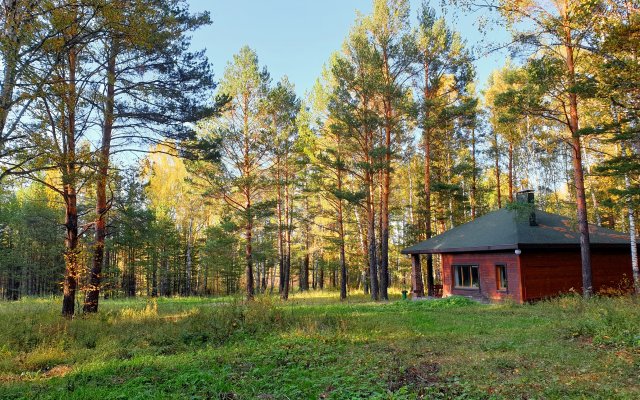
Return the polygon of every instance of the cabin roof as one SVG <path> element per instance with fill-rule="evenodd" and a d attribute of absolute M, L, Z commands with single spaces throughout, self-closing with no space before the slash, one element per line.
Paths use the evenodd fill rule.
<path fill-rule="evenodd" d="M 456 253 L 460 252 L 493 251 L 532 247 L 579 247 L 580 237 L 576 222 L 569 218 L 535 209 L 537 226 L 531 226 L 529 222 L 530 211 L 514 210 L 502 208 L 447 231 L 428 240 L 416 244 L 402 250 L 402 254 Z M 611 247 L 629 246 L 629 235 L 624 233 L 593 225 L 589 225 L 591 245 Z"/>

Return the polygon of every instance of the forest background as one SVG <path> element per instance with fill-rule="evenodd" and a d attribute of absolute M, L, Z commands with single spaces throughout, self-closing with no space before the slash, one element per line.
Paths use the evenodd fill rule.
<path fill-rule="evenodd" d="M 100 296 L 173 296 L 278 293 L 285 300 L 291 290 L 339 289 L 341 299 L 358 290 L 376 299 L 388 299 L 388 287 L 409 289 L 412 270 L 401 249 L 511 203 L 518 189 L 535 189 L 538 208 L 572 217 L 581 235 L 584 288 L 591 287 L 587 222 L 630 233 L 630 242 L 635 241 L 640 178 L 638 31 L 638 3 L 633 1 L 482 2 L 450 1 L 448 10 L 483 11 L 481 47 L 470 45 L 432 5 L 399 0 L 373 1 L 370 13 L 357 15 L 342 45 L 328 58 L 314 85 L 301 95 L 287 76 L 272 76 L 249 46 L 242 47 L 215 78 L 205 52 L 193 49 L 191 35 L 212 22 L 208 13 L 191 12 L 187 1 L 127 0 L 127 7 L 105 0 L 31 2 L 3 1 L 1 56 L 3 71 L 0 101 L 0 295 L 8 300 L 27 295 L 63 294 L 63 315 L 75 315 L 78 300 L 85 312 L 97 311 Z M 500 44 L 513 55 L 479 83 L 477 65 Z M 426 266 L 439 279 L 439 259 L 433 258 Z M 507 32 L 508 43 L 493 40 L 492 31 Z M 137 163 L 130 154 L 141 154 Z"/>

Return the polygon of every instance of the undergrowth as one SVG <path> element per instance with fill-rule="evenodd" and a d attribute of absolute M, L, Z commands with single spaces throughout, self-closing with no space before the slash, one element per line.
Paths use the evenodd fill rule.
<path fill-rule="evenodd" d="M 318 293 L 306 297 L 297 293 L 288 303 L 271 296 L 258 296 L 255 302 L 246 303 L 238 299 L 139 299 L 102 301 L 99 313 L 66 320 L 59 316 L 60 299 L 27 299 L 12 303 L 0 303 L 0 398 L 263 398 L 367 398 L 390 399 L 445 398 L 557 398 L 578 397 L 601 398 L 634 398 L 640 394 L 636 377 L 640 366 L 640 308 L 636 297 L 596 297 L 587 301 L 574 294 L 529 305 L 505 304 L 483 305 L 460 296 L 428 301 L 397 301 L 374 303 L 359 295 L 342 302 Z"/>

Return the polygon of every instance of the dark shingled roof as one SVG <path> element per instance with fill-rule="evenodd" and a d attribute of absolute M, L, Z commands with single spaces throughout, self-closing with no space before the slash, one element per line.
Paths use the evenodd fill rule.
<path fill-rule="evenodd" d="M 579 233 L 575 222 L 568 218 L 535 209 L 537 226 L 530 226 L 527 212 L 511 210 L 503 208 L 485 215 L 465 224 L 456 227 L 432 238 L 402 250 L 403 254 L 451 253 L 460 252 L 506 250 L 530 247 L 573 247 L 579 245 Z M 597 246 L 630 246 L 629 235 L 593 225 L 589 225 L 591 244 Z"/>

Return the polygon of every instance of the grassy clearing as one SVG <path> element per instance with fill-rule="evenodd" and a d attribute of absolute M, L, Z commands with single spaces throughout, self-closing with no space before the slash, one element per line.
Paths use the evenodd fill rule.
<path fill-rule="evenodd" d="M 586 302 L 578 297 L 567 297 L 531 305 L 481 305 L 462 298 L 417 302 L 394 300 L 388 303 L 372 303 L 357 295 L 344 304 L 336 301 L 337 294 L 325 292 L 294 296 L 287 304 L 266 296 L 247 306 L 235 298 L 217 299 L 114 300 L 102 302 L 100 314 L 67 322 L 59 317 L 59 299 L 29 299 L 14 303 L 0 303 L 0 398 L 120 399 L 137 398 L 291 399 L 324 398 L 338 399 L 489 398 L 640 398 L 640 305 L 635 298 L 597 298 Z"/>

